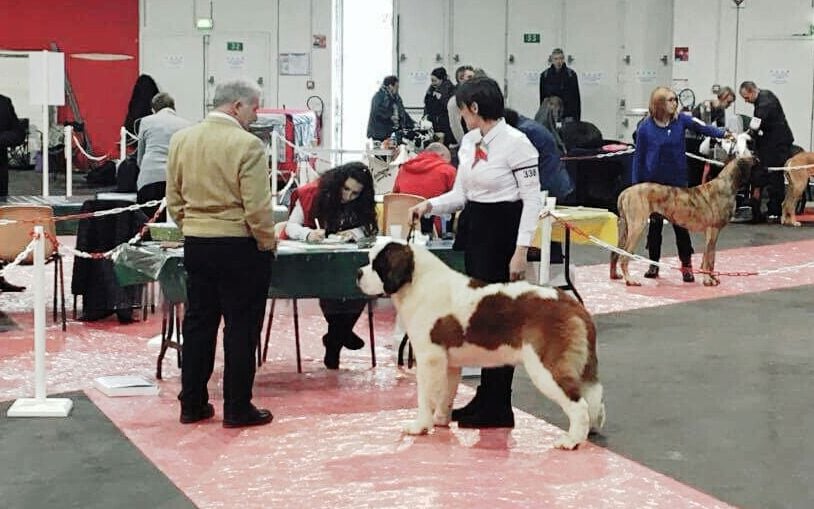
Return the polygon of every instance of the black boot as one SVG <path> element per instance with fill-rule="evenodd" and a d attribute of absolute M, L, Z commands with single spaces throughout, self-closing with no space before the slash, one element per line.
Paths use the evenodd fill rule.
<path fill-rule="evenodd" d="M 25 287 L 12 284 L 7 281 L 4 277 L 0 277 L 0 292 L 21 292 L 25 290 Z"/>
<path fill-rule="evenodd" d="M 324 364 L 327 369 L 336 370 L 339 368 L 340 357 L 340 353 L 342 346 L 330 333 L 323 335 L 322 341 L 325 347 Z"/>
<path fill-rule="evenodd" d="M 458 409 L 454 409 L 451 413 L 451 421 L 457 421 L 468 418 L 480 411 L 480 408 L 485 400 L 484 395 L 484 391 L 482 386 L 478 386 L 476 390 L 476 395 L 465 406 Z"/>
<path fill-rule="evenodd" d="M 336 334 L 340 339 L 342 346 L 350 350 L 358 350 L 363 348 L 365 344 L 364 340 L 353 331 L 353 327 L 358 319 L 359 315 L 355 313 L 347 313 L 345 314 L 337 315 L 336 323 L 337 327 Z"/>
<path fill-rule="evenodd" d="M 750 222 L 752 224 L 758 224 L 766 222 L 766 218 L 761 211 L 761 200 L 752 198 L 750 201 L 750 206 L 752 210 L 752 218 Z"/>
<path fill-rule="evenodd" d="M 483 369 L 484 373 L 488 372 L 486 379 L 486 383 L 481 385 L 483 394 L 482 401 L 478 409 L 471 414 L 462 417 L 458 419 L 459 428 L 514 428 L 514 419 L 511 401 L 511 387 L 514 369 L 511 365 L 503 367 Z"/>
<path fill-rule="evenodd" d="M 648 269 L 644 275 L 645 278 L 658 278 L 659 276 L 659 266 L 655 265 L 650 265 Z"/>

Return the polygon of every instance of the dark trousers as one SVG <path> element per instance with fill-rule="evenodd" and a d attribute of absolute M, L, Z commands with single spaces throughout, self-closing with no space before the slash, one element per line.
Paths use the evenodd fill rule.
<path fill-rule="evenodd" d="M 509 264 L 516 248 L 517 232 L 523 207 L 522 202 L 513 202 L 484 203 L 470 202 L 466 204 L 467 220 L 464 227 L 468 230 L 464 233 L 465 243 L 462 247 L 465 251 L 465 267 L 467 275 L 488 283 L 509 282 Z M 481 386 L 488 405 L 492 408 L 511 407 L 511 389 L 514 370 L 513 365 L 494 368 L 483 368 L 481 372 Z"/>
<path fill-rule="evenodd" d="M 768 199 L 767 206 L 767 213 L 768 215 L 780 217 L 782 214 L 782 203 L 785 197 L 785 188 L 784 171 L 769 171 L 767 178 L 768 183 L 767 190 Z M 782 166 L 786 163 L 784 161 L 782 164 L 778 164 L 777 166 Z"/>
<path fill-rule="evenodd" d="M 4 197 L 8 196 L 9 172 L 7 164 L 0 162 L 0 197 Z M 0 150 L 7 150 L 3 146 Z"/>
<path fill-rule="evenodd" d="M 164 198 L 166 194 L 166 182 L 155 182 L 144 186 L 137 191 L 137 203 L 142 204 L 154 200 L 160 200 Z M 142 209 L 148 218 L 152 218 L 158 208 L 158 206 Z M 166 211 L 165 209 L 156 220 L 156 222 L 166 222 Z"/>
<path fill-rule="evenodd" d="M 319 299 L 319 305 L 328 324 L 328 330 L 327 337 L 329 342 L 336 344 L 340 344 L 344 343 L 344 338 L 350 336 L 353 332 L 353 328 L 368 302 L 366 299 L 351 299 L 347 300 L 339 299 Z"/>
<path fill-rule="evenodd" d="M 250 409 L 255 371 L 255 350 L 260 338 L 271 273 L 271 252 L 259 251 L 253 238 L 212 238 L 186 237 L 184 245 L 184 263 L 187 274 L 187 303 L 183 326 L 182 390 L 179 397 L 184 411 L 194 412 L 207 404 L 209 399 L 207 384 L 214 368 L 218 329 L 222 316 L 224 322 L 223 343 L 225 362 L 223 378 L 224 418 L 242 418 Z"/>
<path fill-rule="evenodd" d="M 659 261 L 661 256 L 662 234 L 664 217 L 659 214 L 651 214 L 649 222 L 649 226 L 647 240 L 647 246 L 650 260 Z M 691 239 L 687 229 L 678 225 L 672 224 L 675 233 L 677 249 L 682 266 L 690 266 L 693 249 Z"/>

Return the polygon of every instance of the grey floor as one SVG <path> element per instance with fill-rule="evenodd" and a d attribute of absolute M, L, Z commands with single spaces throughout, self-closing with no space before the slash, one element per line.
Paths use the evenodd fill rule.
<path fill-rule="evenodd" d="M 609 417 L 603 434 L 592 438 L 599 444 L 731 504 L 751 508 L 814 508 L 814 441 L 808 441 L 808 431 L 814 428 L 814 337 L 812 286 L 802 287 L 596 316 L 600 346 L 600 369 Z M 814 238 L 814 228 L 732 224 L 722 232 L 718 249 L 771 245 Z M 560 410 L 541 397 L 520 368 L 514 382 L 513 405 L 562 427 L 566 423 Z M 105 480 L 125 491 L 133 487 L 110 471 L 110 465 L 119 465 L 113 446 L 127 449 L 120 436 L 118 442 L 112 438 L 103 463 L 94 449 L 88 449 L 88 467 L 72 476 L 86 487 Z M 16 503 L 23 503 L 35 494 L 25 491 L 26 480 L 12 460 L 25 454 L 19 443 L 0 426 L 0 477 L 14 479 Z M 163 495 L 142 501 L 139 507 L 186 507 L 190 503 L 181 495 L 166 487 L 169 482 L 148 465 L 139 465 L 130 452 L 123 471 L 149 478 Z M 41 176 L 33 171 L 11 171 L 11 194 L 39 194 Z M 576 246 L 572 257 L 576 265 L 607 263 L 607 255 L 592 247 Z M 671 228 L 664 228 L 664 256 L 675 255 L 675 243 Z M 75 177 L 75 194 L 93 194 L 80 175 Z M 64 177 L 52 183 L 52 195 L 64 190 Z M 81 402 L 78 411 L 94 412 L 89 402 Z M 703 246 L 701 236 L 693 235 L 694 246 Z M 114 427 L 100 415 L 100 427 Z M 19 507 L 49 507 L 45 505 L 23 505 Z M 43 439 L 54 431 L 42 431 Z"/>

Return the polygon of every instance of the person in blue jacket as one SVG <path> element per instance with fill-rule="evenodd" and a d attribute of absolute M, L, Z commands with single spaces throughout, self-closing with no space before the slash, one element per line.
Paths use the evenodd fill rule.
<path fill-rule="evenodd" d="M 688 187 L 688 173 L 685 152 L 685 133 L 688 129 L 707 136 L 722 138 L 728 136 L 726 130 L 708 125 L 686 113 L 679 113 L 677 95 L 667 87 L 657 87 L 650 95 L 649 114 L 638 127 L 635 135 L 636 147 L 633 166 L 633 184 L 648 182 L 680 187 Z M 694 282 L 691 258 L 693 250 L 689 232 L 683 227 L 673 224 L 679 257 L 682 265 L 683 282 Z M 663 221 L 664 217 L 653 213 L 650 217 L 647 245 L 649 258 L 654 261 L 659 261 L 661 252 Z M 659 274 L 659 266 L 651 265 L 645 274 L 645 278 L 657 278 Z"/>

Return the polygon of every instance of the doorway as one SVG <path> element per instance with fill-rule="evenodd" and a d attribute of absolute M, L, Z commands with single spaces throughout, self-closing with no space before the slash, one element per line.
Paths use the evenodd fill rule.
<path fill-rule="evenodd" d="M 367 126 L 371 100 L 381 85 L 383 77 L 394 74 L 393 47 L 393 2 L 384 2 L 380 0 L 335 0 L 339 20 L 335 46 L 334 73 L 336 86 L 335 93 L 335 139 L 340 141 L 338 146 L 345 149 L 361 149 L 365 147 Z M 346 158 L 352 160 L 358 160 L 358 156 Z"/>

